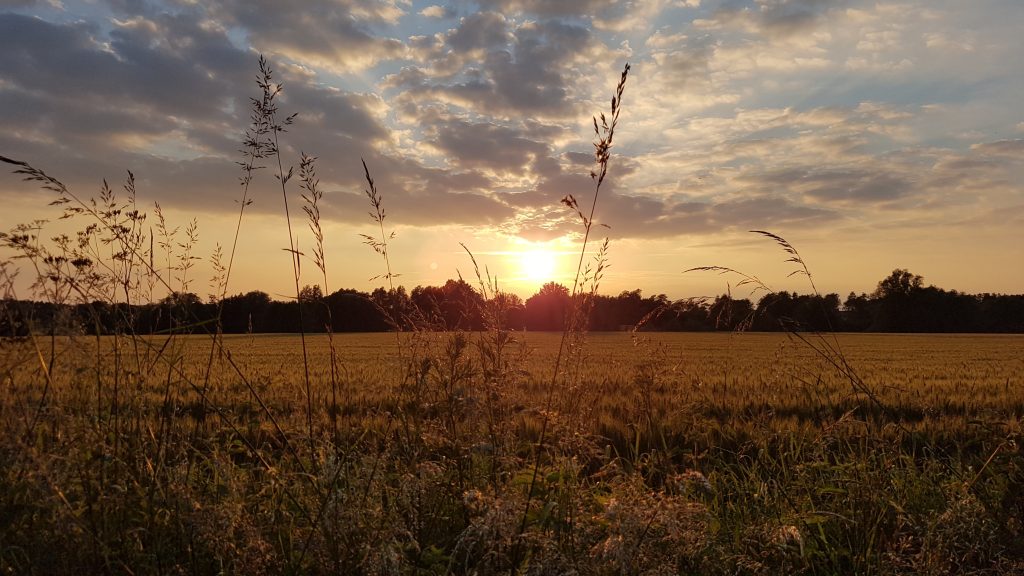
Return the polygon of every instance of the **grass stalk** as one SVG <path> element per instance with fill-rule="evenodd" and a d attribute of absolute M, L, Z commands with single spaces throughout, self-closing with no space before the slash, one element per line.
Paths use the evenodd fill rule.
<path fill-rule="evenodd" d="M 584 216 L 580 209 L 577 201 L 571 194 L 562 199 L 562 203 L 576 211 L 583 224 L 584 234 L 571 294 L 571 307 L 576 305 L 583 265 L 597 203 L 601 187 L 607 175 L 614 133 L 621 109 L 622 97 L 630 67 L 627 62 L 623 71 L 611 102 L 610 120 L 601 112 L 601 125 L 594 117 L 594 128 L 597 139 L 595 143 L 595 158 L 598 170 L 590 174 L 595 183 L 594 195 L 588 216 Z M 540 435 L 535 450 L 533 467 L 518 532 L 519 537 L 525 533 L 531 507 L 535 493 L 543 453 L 548 436 L 550 413 L 567 341 L 571 331 L 578 328 L 570 325 L 574 313 L 565 320 L 549 388 L 544 405 Z M 513 555 L 513 565 L 518 567 L 521 561 L 517 538 L 516 550 Z"/>

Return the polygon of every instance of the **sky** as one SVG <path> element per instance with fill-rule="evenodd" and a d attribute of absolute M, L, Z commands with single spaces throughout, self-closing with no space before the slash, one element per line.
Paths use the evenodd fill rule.
<path fill-rule="evenodd" d="M 606 111 L 623 67 L 631 64 L 606 181 L 599 192 L 587 262 L 607 236 L 609 262 L 599 291 L 611 294 L 634 289 L 675 298 L 745 293 L 734 276 L 684 271 L 716 264 L 755 275 L 775 290 L 811 290 L 775 244 L 749 230 L 766 230 L 786 238 L 799 250 L 821 292 L 869 292 L 895 268 L 907 268 L 930 284 L 966 292 L 1024 293 L 1024 7 L 1020 0 L 557 0 L 308 0 L 300 3 L 263 0 L 0 0 L 0 155 L 28 162 L 60 179 L 80 197 L 96 196 L 105 178 L 116 188 L 132 170 L 143 207 L 159 203 L 170 225 L 183 229 L 196 218 L 199 238 L 190 291 L 206 295 L 211 256 L 218 245 L 229 253 L 239 212 L 241 141 L 247 127 L 260 53 L 268 59 L 281 86 L 280 114 L 299 114 L 280 140 L 285 170 L 298 164 L 301 151 L 318 157 L 328 288 L 370 290 L 383 283 L 384 262 L 359 236 L 381 233 L 370 216 L 361 159 L 366 161 L 382 197 L 392 270 L 404 286 L 436 285 L 459 275 L 475 280 L 468 249 L 503 289 L 529 296 L 549 279 L 571 286 L 581 250 L 582 224 L 559 200 L 570 193 L 585 207 L 593 201 L 593 116 Z M 241 229 L 229 293 L 261 289 L 280 299 L 294 293 L 282 192 L 269 169 L 256 172 Z M 0 176 L 0 229 L 47 218 L 44 236 L 87 222 L 58 221 L 51 194 L 5 171 Z M 288 183 L 293 232 L 307 255 L 314 242 L 301 212 L 301 192 L 295 179 Z M 310 257 L 303 260 L 302 284 L 324 284 Z"/>

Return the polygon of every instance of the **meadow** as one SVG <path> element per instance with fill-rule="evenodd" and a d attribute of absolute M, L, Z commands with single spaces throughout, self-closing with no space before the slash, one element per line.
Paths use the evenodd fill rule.
<path fill-rule="evenodd" d="M 590 333 L 553 388 L 552 373 L 561 334 L 492 332 L 478 333 L 381 333 L 307 337 L 313 419 L 308 421 L 300 337 L 271 335 L 224 336 L 222 348 L 208 336 L 62 337 L 37 350 L 31 341 L 4 341 L 0 447 L 5 464 L 0 482 L 0 565 L 5 573 L 189 573 L 540 574 L 1015 573 L 1023 568 L 1019 546 L 1024 499 L 1024 472 L 1019 444 L 1024 336 L 848 335 L 814 337 L 837 348 L 868 390 L 859 390 L 830 360 L 793 335 L 750 333 L 718 334 Z"/>

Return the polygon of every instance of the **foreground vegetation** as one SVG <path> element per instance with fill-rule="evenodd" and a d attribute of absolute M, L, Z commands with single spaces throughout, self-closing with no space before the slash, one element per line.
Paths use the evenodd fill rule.
<path fill-rule="evenodd" d="M 511 573 L 551 574 L 1008 573 L 1024 568 L 1019 548 L 1024 510 L 1024 468 L 1018 443 L 1024 400 L 1019 393 L 1024 338 L 1008 336 L 842 336 L 837 343 L 888 409 L 882 411 L 805 345 L 781 335 L 663 335 L 593 334 L 574 370 L 576 386 L 550 388 L 550 369 L 560 336 L 553 334 L 419 333 L 335 337 L 337 378 L 331 378 L 331 344 L 324 338 L 307 342 L 312 366 L 312 436 L 307 427 L 299 338 L 284 336 L 228 337 L 206 372 L 210 343 L 206 337 L 60 339 L 38 359 L 31 342 L 4 342 L 0 448 L 5 465 L 0 480 L 0 565 L 6 573 L 130 572 L 135 573 Z M 549 440 L 535 453 L 546 420 Z M 48 386 L 39 386 L 43 368 L 49 370 Z"/>
<path fill-rule="evenodd" d="M 587 208 L 570 195 L 561 200 L 581 224 L 578 270 L 560 315 L 560 334 L 509 332 L 514 301 L 477 267 L 474 307 L 478 332 L 442 331 L 432 310 L 370 301 L 394 332 L 370 335 L 335 335 L 331 308 L 302 289 L 301 259 L 312 263 L 326 294 L 329 275 L 318 206 L 322 197 L 312 156 L 286 171 L 278 138 L 293 117 L 279 115 L 275 99 L 281 90 L 263 59 L 246 140 L 238 218 L 240 231 L 254 175 L 263 163 L 277 166 L 295 285 L 297 336 L 225 335 L 226 303 L 235 249 L 212 251 L 211 301 L 216 313 L 202 319 L 177 303 L 195 277 L 197 224 L 174 229 L 155 206 L 155 222 L 136 205 L 131 174 L 120 197 L 104 184 L 98 199 L 81 199 L 56 178 L 26 162 L 0 156 L 17 173 L 57 195 L 55 202 L 79 233 L 45 238 L 43 221 L 24 225 L 0 236 L 12 258 L 0 260 L 0 315 L 9 327 L 30 326 L 0 345 L 0 573 L 250 574 L 991 574 L 1024 573 L 1024 464 L 1020 445 L 1023 340 L 1016 336 L 881 336 L 807 334 L 788 322 L 788 334 L 588 334 L 610 248 L 588 251 L 595 206 L 605 177 L 629 67 L 623 71 L 608 113 L 595 120 L 594 198 Z M 385 294 L 395 294 L 382 197 L 364 163 L 371 215 L 381 234 L 364 239 L 382 258 Z M 296 248 L 287 182 L 297 177 L 312 242 L 305 255 Z M 53 314 L 43 322 L 17 307 L 17 263 Z M 160 300 L 158 334 L 141 334 L 135 313 Z M 783 249 L 823 303 L 797 250 L 781 237 L 758 231 Z M 772 293 L 759 279 L 713 265 L 703 269 L 740 276 L 738 284 Z M 327 334 L 303 333 L 312 307 Z M 749 328 L 756 319 L 747 315 L 736 327 Z M 64 312 L 85 310 L 77 320 Z"/>

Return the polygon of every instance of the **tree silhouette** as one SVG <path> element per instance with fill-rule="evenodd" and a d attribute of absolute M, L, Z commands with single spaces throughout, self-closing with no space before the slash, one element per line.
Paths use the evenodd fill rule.
<path fill-rule="evenodd" d="M 568 288 L 555 282 L 548 282 L 542 286 L 538 292 L 526 300 L 525 306 L 526 312 L 526 327 L 531 330 L 552 331 L 562 330 L 570 304 L 570 296 Z"/>
<path fill-rule="evenodd" d="M 879 282 L 872 294 L 849 294 L 841 306 L 838 294 L 811 295 L 783 292 L 767 294 L 755 304 L 725 294 L 713 300 L 693 299 L 670 302 L 666 294 L 644 297 L 639 289 L 621 292 L 617 296 L 593 295 L 588 329 L 609 331 L 635 327 L 653 331 L 696 331 L 750 329 L 760 331 L 776 331 L 785 329 L 908 332 L 1024 332 L 1024 295 L 966 294 L 925 285 L 922 277 L 898 268 Z M 525 301 L 513 294 L 499 292 L 488 302 L 469 284 L 459 278 L 438 286 L 418 286 L 408 294 L 403 286 L 376 289 L 370 293 L 344 288 L 324 297 L 318 285 L 308 285 L 299 292 L 299 300 L 275 301 L 266 292 L 254 291 L 223 298 L 221 320 L 224 333 L 299 331 L 298 310 L 302 305 L 306 332 L 370 332 L 400 329 L 475 330 L 492 327 L 496 321 L 502 328 L 553 331 L 561 330 L 572 300 L 567 287 L 550 281 Z M 122 303 L 84 302 L 75 304 L 6 300 L 0 301 L 0 337 L 38 333 L 149 333 L 171 331 L 201 332 L 213 329 L 218 305 L 203 302 L 193 293 L 175 293 L 153 303 L 138 305 Z"/>
<path fill-rule="evenodd" d="M 919 275 L 915 275 L 904 269 L 895 269 L 888 277 L 880 281 L 874 295 L 877 299 L 909 297 L 915 291 L 921 289 L 923 282 L 923 278 Z"/>
<path fill-rule="evenodd" d="M 911 273 L 905 269 L 896 269 L 887 277 L 880 281 L 873 295 L 878 303 L 875 317 L 870 329 L 874 331 L 887 332 L 907 332 L 922 331 L 923 318 L 928 312 L 920 309 L 919 303 L 923 282 L 923 277 Z"/>

